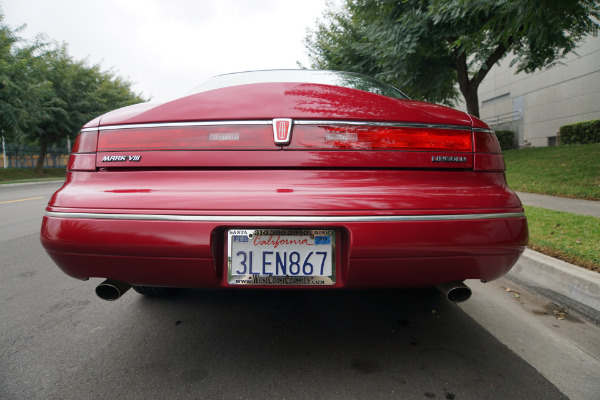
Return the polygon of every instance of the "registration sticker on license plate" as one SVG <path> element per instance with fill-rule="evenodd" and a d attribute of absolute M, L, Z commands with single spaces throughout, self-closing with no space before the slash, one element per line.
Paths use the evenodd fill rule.
<path fill-rule="evenodd" d="M 335 230 L 307 229 L 232 229 L 227 231 L 228 271 L 228 283 L 236 285 L 303 285 L 322 286 L 335 284 Z"/>

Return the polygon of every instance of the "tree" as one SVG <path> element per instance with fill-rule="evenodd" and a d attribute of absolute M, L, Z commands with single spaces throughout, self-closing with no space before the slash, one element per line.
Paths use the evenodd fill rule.
<path fill-rule="evenodd" d="M 38 40 L 31 44 L 24 44 L 18 35 L 22 28 L 12 29 L 4 24 L 2 15 L 0 13 L 0 129 L 3 135 L 14 137 L 23 136 L 25 131 L 31 128 L 42 112 L 40 99 L 47 95 L 51 88 L 51 83 L 45 80 L 40 80 L 35 77 L 35 71 L 39 70 L 41 66 L 38 56 L 46 44 Z"/>
<path fill-rule="evenodd" d="M 42 106 L 42 112 L 36 120 L 32 129 L 28 131 L 28 136 L 37 140 L 40 147 L 40 151 L 36 167 L 36 173 L 41 175 L 48 146 L 69 135 L 77 132 L 84 123 L 97 116 L 113 109 L 137 103 L 143 100 L 131 91 L 129 82 L 115 76 L 109 72 L 103 72 L 98 65 L 87 66 L 86 61 L 76 61 L 68 54 L 67 47 L 63 45 L 47 51 L 40 56 L 43 67 L 35 71 L 37 80 L 46 80 L 52 83 L 51 90 L 47 91 L 41 100 Z"/>
<path fill-rule="evenodd" d="M 131 83 L 108 71 L 102 71 L 98 65 L 88 66 L 86 61 L 76 61 L 69 55 L 66 44 L 60 46 L 39 37 L 32 43 L 27 43 L 18 36 L 23 27 L 12 29 L 5 24 L 0 13 L 0 131 L 10 137 L 35 141 L 40 145 L 40 151 L 36 166 L 36 173 L 41 175 L 48 147 L 54 143 L 78 131 L 85 122 L 110 110 L 145 101 L 131 90 Z"/>
<path fill-rule="evenodd" d="M 313 68 L 349 70 L 373 75 L 398 87 L 418 99 L 450 104 L 458 97 L 457 86 L 464 98 L 470 115 L 479 116 L 478 88 L 490 69 L 508 54 L 514 55 L 511 65 L 516 64 L 518 72 L 531 72 L 554 65 L 575 49 L 580 40 L 599 26 L 600 9 L 599 0 L 346 0 L 341 7 L 328 10 L 315 30 L 309 33 L 305 41 Z"/>

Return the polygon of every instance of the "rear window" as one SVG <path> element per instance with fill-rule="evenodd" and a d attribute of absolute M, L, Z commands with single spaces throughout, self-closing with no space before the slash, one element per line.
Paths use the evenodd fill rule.
<path fill-rule="evenodd" d="M 214 77 L 203 83 L 192 88 L 186 95 L 190 95 L 217 89 L 234 86 L 259 83 L 307 83 L 331 85 L 361 90 L 389 97 L 396 98 L 409 99 L 406 95 L 394 87 L 367 76 L 355 73 L 331 71 L 311 70 L 266 70 L 262 71 L 257 71 L 243 72 L 220 75 Z"/>

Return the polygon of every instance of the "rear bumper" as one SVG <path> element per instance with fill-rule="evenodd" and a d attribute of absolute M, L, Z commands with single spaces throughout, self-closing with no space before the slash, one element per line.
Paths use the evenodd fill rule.
<path fill-rule="evenodd" d="M 225 287 L 226 230 L 230 228 L 304 228 L 336 230 L 336 287 L 395 287 L 430 286 L 445 282 L 473 278 L 492 280 L 506 273 L 524 250 L 528 239 L 527 223 L 519 199 L 506 186 L 503 173 L 462 171 L 280 169 L 276 170 L 109 170 L 69 173 L 65 184 L 49 201 L 41 232 L 42 244 L 61 269 L 74 278 L 103 277 L 140 285 L 203 287 Z"/>
<path fill-rule="evenodd" d="M 197 287 L 228 287 L 226 280 L 226 230 L 230 228 L 291 227 L 337 230 L 337 288 L 398 287 L 433 286 L 445 282 L 468 279 L 493 280 L 505 274 L 514 264 L 526 246 L 528 238 L 527 222 L 521 211 L 508 213 L 439 215 L 335 216 L 210 216 L 163 214 L 115 214 L 92 212 L 79 213 L 75 212 L 47 211 L 43 221 L 41 235 L 42 244 L 59 267 L 70 276 L 81 279 L 92 277 L 110 278 L 138 285 Z"/>

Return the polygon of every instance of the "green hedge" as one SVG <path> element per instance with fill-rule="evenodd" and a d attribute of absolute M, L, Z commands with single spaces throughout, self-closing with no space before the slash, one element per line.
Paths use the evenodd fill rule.
<path fill-rule="evenodd" d="M 587 144 L 600 143 L 600 120 L 593 120 L 574 124 L 561 126 L 559 130 L 560 140 L 560 144 Z"/>
<path fill-rule="evenodd" d="M 516 147 L 514 141 L 515 135 L 513 131 L 507 130 L 496 130 L 495 133 L 497 137 L 500 144 L 502 150 L 506 150 L 515 149 Z"/>

